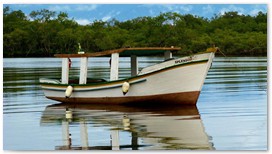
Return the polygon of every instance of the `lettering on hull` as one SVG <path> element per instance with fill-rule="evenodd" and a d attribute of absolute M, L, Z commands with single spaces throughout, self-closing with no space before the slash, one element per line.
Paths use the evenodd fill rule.
<path fill-rule="evenodd" d="M 177 60 L 176 59 L 175 64 L 178 64 L 191 61 L 193 60 L 193 57 L 189 57 L 189 58 Z"/>

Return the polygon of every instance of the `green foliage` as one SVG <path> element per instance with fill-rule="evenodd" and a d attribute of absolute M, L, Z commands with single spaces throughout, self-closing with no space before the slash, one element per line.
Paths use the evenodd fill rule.
<path fill-rule="evenodd" d="M 177 13 L 163 13 L 155 17 L 141 17 L 121 22 L 115 19 L 106 22 L 97 20 L 85 26 L 77 24 L 73 19 L 69 19 L 68 13 L 62 12 L 57 13 L 53 11 L 45 10 L 32 11 L 27 17 L 21 10 L 13 11 L 7 6 L 3 10 L 4 31 L 3 38 L 4 57 L 50 56 L 56 53 L 77 53 L 78 48 L 77 44 L 80 43 L 82 48 L 85 52 L 92 52 L 127 47 L 167 47 L 174 46 L 182 48 L 179 54 L 187 54 L 202 51 L 215 44 L 227 55 L 267 55 L 267 14 L 260 12 L 255 16 L 241 15 L 236 12 L 227 12 L 223 15 L 215 15 L 211 20 L 189 14 L 182 15 Z"/>

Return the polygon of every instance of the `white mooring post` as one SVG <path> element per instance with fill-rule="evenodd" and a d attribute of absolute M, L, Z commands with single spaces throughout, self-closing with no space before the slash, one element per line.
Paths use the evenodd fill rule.
<path fill-rule="evenodd" d="M 62 84 L 68 84 L 69 78 L 69 62 L 68 58 L 62 58 L 62 76 L 61 80 Z"/>
<path fill-rule="evenodd" d="M 80 128 L 81 140 L 82 148 L 83 150 L 87 150 L 88 148 L 88 136 L 87 125 L 85 121 L 85 120 L 81 121 L 80 122 Z"/>
<path fill-rule="evenodd" d="M 110 77 L 110 81 L 117 80 L 118 80 L 118 76 L 119 72 L 118 67 L 119 69 L 119 53 L 115 53 L 111 54 L 111 66 Z"/>
<path fill-rule="evenodd" d="M 80 68 L 80 75 L 79 84 L 86 84 L 87 82 L 87 78 L 88 64 L 88 57 L 81 57 Z"/>
<path fill-rule="evenodd" d="M 136 76 L 138 73 L 138 65 L 137 56 L 135 55 L 131 55 L 131 76 Z"/>
<path fill-rule="evenodd" d="M 172 58 L 172 52 L 171 51 L 168 51 L 164 52 L 165 61 L 166 60 Z"/>

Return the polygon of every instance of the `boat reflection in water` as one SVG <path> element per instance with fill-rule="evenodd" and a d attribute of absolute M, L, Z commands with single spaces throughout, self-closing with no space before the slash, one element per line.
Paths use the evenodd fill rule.
<path fill-rule="evenodd" d="M 119 150 L 123 149 L 142 150 L 165 149 L 214 150 L 213 144 L 210 141 L 210 137 L 206 134 L 197 107 L 193 106 L 160 106 L 156 107 L 140 106 L 120 106 L 116 105 L 112 106 L 106 105 L 101 105 L 87 104 L 83 105 L 61 104 L 54 104 L 46 107 L 41 119 L 41 125 L 43 126 L 49 124 L 62 124 L 62 133 L 63 145 L 54 147 L 57 150 Z M 99 125 L 101 127 L 106 126 L 110 128 L 110 135 L 108 139 L 108 146 L 92 146 L 91 144 L 96 142 L 89 138 L 88 130 L 92 130 L 94 123 Z M 81 145 L 79 146 L 72 145 L 72 141 L 75 136 L 70 133 L 70 125 L 79 125 Z M 121 140 L 122 133 L 130 133 L 129 144 L 121 144 L 120 140 Z M 79 134 L 78 136 L 75 138 L 79 138 Z"/>

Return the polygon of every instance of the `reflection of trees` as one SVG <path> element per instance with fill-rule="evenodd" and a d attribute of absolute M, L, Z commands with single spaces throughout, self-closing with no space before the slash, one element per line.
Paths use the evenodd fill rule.
<path fill-rule="evenodd" d="M 4 68 L 3 71 L 3 88 L 4 94 L 8 94 L 12 93 L 15 94 L 19 94 L 27 92 L 28 96 L 34 94 L 29 91 L 35 92 L 40 90 L 39 83 L 39 78 L 51 76 L 57 77 L 55 76 L 60 76 L 60 73 L 57 71 L 62 71 L 58 68 L 35 68 L 35 66 L 32 68 Z M 28 60 L 27 58 L 26 61 Z"/>
<path fill-rule="evenodd" d="M 253 91 L 257 89 L 266 91 L 267 86 L 266 88 L 267 78 L 267 59 L 265 58 L 251 57 L 227 57 L 225 58 L 217 58 L 217 61 L 215 61 L 213 66 L 209 73 L 205 83 L 207 85 L 204 85 L 211 88 L 215 87 L 218 92 L 222 91 L 223 92 L 234 91 L 232 92 Z"/>

